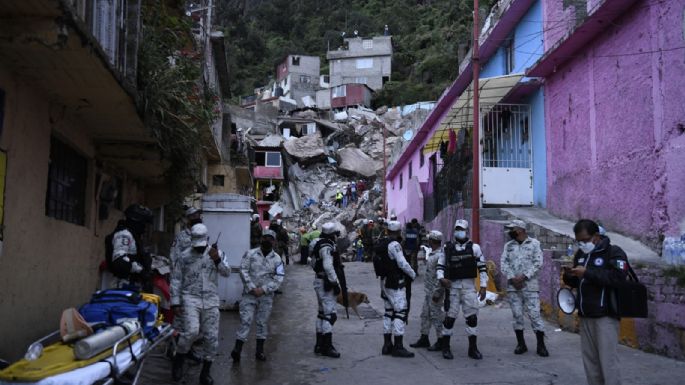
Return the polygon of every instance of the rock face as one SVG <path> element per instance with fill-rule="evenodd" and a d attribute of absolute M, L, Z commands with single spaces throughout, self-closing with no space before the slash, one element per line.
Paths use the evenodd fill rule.
<path fill-rule="evenodd" d="M 371 177 L 375 175 L 378 168 L 377 166 L 377 162 L 366 154 L 361 150 L 352 146 L 341 149 L 337 153 L 339 160 L 338 170 L 344 174 L 356 174 L 365 177 Z"/>
<path fill-rule="evenodd" d="M 300 138 L 291 139 L 284 142 L 284 148 L 288 154 L 304 164 L 308 163 L 312 163 L 324 158 L 324 145 L 320 135 L 317 131 L 314 135 L 306 135 Z"/>

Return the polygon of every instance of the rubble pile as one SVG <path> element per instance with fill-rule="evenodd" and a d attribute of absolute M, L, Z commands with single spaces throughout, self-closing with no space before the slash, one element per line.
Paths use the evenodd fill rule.
<path fill-rule="evenodd" d="M 295 112 L 292 117 L 300 119 L 311 119 L 321 129 L 300 137 L 283 137 L 277 128 L 261 140 L 263 144 L 278 146 L 282 140 L 284 172 L 286 176 L 287 188 L 277 204 L 283 210 L 281 214 L 288 229 L 293 233 L 303 226 L 309 231 L 313 226 L 320 227 L 324 222 L 332 221 L 338 225 L 341 235 L 338 246 L 343 255 L 352 255 L 350 248 L 357 237 L 356 229 L 369 219 L 376 219 L 382 214 L 383 146 L 384 130 L 386 138 L 385 152 L 389 162 L 391 154 L 401 152 L 401 147 L 407 143 L 401 138 L 407 130 L 417 130 L 427 111 L 417 111 L 402 117 L 400 109 L 383 107 L 376 111 L 364 108 L 352 108 L 344 112 L 335 114 L 332 120 L 323 119 L 320 113 L 310 110 Z M 348 202 L 347 207 L 336 207 L 335 197 L 338 190 L 344 194 L 352 181 L 358 184 L 357 202 Z"/>

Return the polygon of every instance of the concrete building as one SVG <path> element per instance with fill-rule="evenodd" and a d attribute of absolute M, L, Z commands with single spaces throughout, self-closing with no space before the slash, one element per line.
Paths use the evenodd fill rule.
<path fill-rule="evenodd" d="M 683 16 L 684 0 L 674 0 L 653 4 L 645 1 L 613 0 L 597 4 L 588 1 L 586 9 L 580 6 L 566 7 L 561 0 L 546 0 L 545 17 L 545 57 L 527 73 L 545 78 L 548 133 L 546 144 L 549 150 L 548 207 L 551 213 L 563 217 L 587 216 L 600 219 L 605 226 L 635 237 L 658 250 L 663 236 L 679 236 L 685 232 L 685 199 L 682 182 L 685 178 L 685 110 L 682 103 L 685 78 Z M 580 26 L 572 21 L 587 13 L 587 18 Z M 617 22 L 607 23 L 607 17 L 616 18 Z"/>
<path fill-rule="evenodd" d="M 344 84 L 352 83 L 365 84 L 375 91 L 381 89 L 385 83 L 391 79 L 392 52 L 393 53 L 391 36 L 377 36 L 372 38 L 365 38 L 357 37 L 344 39 L 344 45 L 336 50 L 328 51 L 327 56 L 330 69 L 330 86 L 334 87 Z"/>
<path fill-rule="evenodd" d="M 264 97 L 282 97 L 294 100 L 299 108 L 313 105 L 316 101 L 316 91 L 319 87 L 320 79 L 320 58 L 317 56 L 295 55 L 287 55 L 283 60 L 276 68 L 276 80 L 271 89 L 271 95 Z"/>
<path fill-rule="evenodd" d="M 135 202 L 148 205 L 156 216 L 149 235 L 153 252 L 161 252 L 170 244 L 174 219 L 164 214 L 171 192 L 164 176 L 168 163 L 162 159 L 158 145 L 137 109 L 137 54 L 141 30 L 139 2 L 128 2 L 122 7 L 113 7 L 111 2 L 98 2 L 87 8 L 84 1 L 41 0 L 28 2 L 5 1 L 0 8 L 0 16 L 3 20 L 0 41 L 0 188 L 2 206 L 0 248 L 0 276 L 3 298 L 0 302 L 0 358 L 11 360 L 20 358 L 30 342 L 58 329 L 62 310 L 85 303 L 99 284 L 98 267 L 104 259 L 104 237 L 113 230 L 128 205 Z M 206 147 L 208 160 L 220 158 L 225 139 L 220 126 L 215 126 Z"/>
<path fill-rule="evenodd" d="M 546 207 L 546 151 L 543 89 L 539 81 L 523 75 L 542 55 L 542 24 L 527 22 L 542 19 L 542 0 L 515 0 L 501 2 L 491 13 L 481 34 L 481 62 L 483 66 L 479 80 L 481 117 L 480 126 L 482 142 L 480 171 L 481 177 L 482 204 L 488 206 L 520 205 Z M 442 96 L 396 162 L 390 166 L 386 178 L 388 212 L 395 212 L 399 218 L 429 220 L 450 204 L 458 202 L 470 203 L 470 157 L 471 147 L 469 131 L 473 128 L 472 73 L 471 61 L 467 59 L 462 63 L 459 76 Z"/>
<path fill-rule="evenodd" d="M 85 302 L 98 284 L 98 264 L 104 259 L 104 238 L 115 226 L 125 207 L 132 202 L 143 202 L 156 209 L 159 218 L 165 197 L 156 186 L 161 183 L 164 170 L 156 144 L 136 111 L 135 96 L 136 53 L 139 31 L 129 17 L 138 18 L 137 3 L 132 3 L 120 14 L 112 13 L 112 19 L 93 19 L 81 9 L 66 6 L 64 2 L 47 0 L 32 2 L 3 2 L 0 13 L 4 21 L 0 46 L 0 88 L 5 99 L 0 102 L 0 139 L 3 188 L 2 246 L 0 265 L 3 298 L 0 302 L 0 356 L 6 359 L 16 359 L 24 352 L 29 342 L 58 328 L 62 310 Z M 126 32 L 103 34 L 119 17 L 123 17 Z"/>

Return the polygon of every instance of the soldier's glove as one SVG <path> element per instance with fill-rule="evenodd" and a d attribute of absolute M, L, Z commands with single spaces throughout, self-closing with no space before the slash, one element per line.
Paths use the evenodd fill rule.
<path fill-rule="evenodd" d="M 130 272 L 134 274 L 135 274 L 139 273 L 143 271 L 143 266 L 137 262 L 135 262 L 135 261 L 131 263 L 131 268 Z"/>

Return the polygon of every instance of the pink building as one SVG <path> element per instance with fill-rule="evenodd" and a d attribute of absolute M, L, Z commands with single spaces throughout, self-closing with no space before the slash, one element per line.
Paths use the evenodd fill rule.
<path fill-rule="evenodd" d="M 685 0 L 669 0 L 661 2 L 622 0 L 589 1 L 585 8 L 579 9 L 561 0 L 545 0 L 544 14 L 546 54 L 526 75 L 544 77 L 548 164 L 548 208 L 553 214 L 571 219 L 586 217 L 599 219 L 607 228 L 633 236 L 658 250 L 662 236 L 677 236 L 685 231 L 685 39 L 683 31 L 683 12 Z M 585 13 L 589 14 L 582 23 L 576 23 Z"/>

